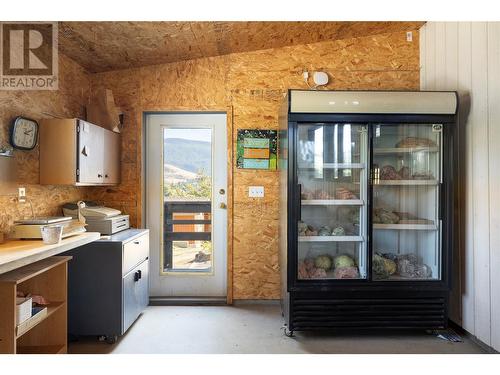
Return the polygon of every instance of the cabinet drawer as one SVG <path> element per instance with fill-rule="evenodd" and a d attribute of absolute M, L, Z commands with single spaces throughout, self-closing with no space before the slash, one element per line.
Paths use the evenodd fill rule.
<path fill-rule="evenodd" d="M 131 271 L 135 267 L 149 257 L 149 234 L 147 233 L 143 235 L 132 240 L 128 242 L 123 245 L 123 255 L 122 274 L 124 275 Z"/>
<path fill-rule="evenodd" d="M 130 326 L 147 306 L 149 302 L 149 261 L 146 260 L 133 269 L 123 278 L 123 320 L 122 333 L 125 333 Z"/>

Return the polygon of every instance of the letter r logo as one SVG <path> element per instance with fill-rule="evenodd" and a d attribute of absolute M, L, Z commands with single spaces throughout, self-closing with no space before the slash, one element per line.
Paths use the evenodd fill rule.
<path fill-rule="evenodd" d="M 22 75 L 35 75 L 40 76 L 53 74 L 52 68 L 53 62 L 53 25 L 49 23 L 24 23 L 14 24 L 4 23 L 2 26 L 2 74 L 19 76 Z"/>

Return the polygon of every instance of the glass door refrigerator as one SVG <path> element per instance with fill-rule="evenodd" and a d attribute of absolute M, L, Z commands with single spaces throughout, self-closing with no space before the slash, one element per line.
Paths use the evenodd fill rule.
<path fill-rule="evenodd" d="M 454 183 L 457 179 L 457 96 L 454 92 L 312 91 L 289 90 L 280 115 L 279 161 L 281 188 L 280 213 L 280 266 L 282 274 L 282 305 L 287 335 L 302 330 L 354 328 L 398 328 L 439 329 L 446 328 L 454 231 Z"/>

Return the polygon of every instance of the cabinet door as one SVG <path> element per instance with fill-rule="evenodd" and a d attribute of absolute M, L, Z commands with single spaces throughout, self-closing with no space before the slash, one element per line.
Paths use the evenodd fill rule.
<path fill-rule="evenodd" d="M 79 172 L 78 179 L 78 183 L 83 184 L 98 184 L 103 183 L 104 179 L 103 166 L 104 138 L 104 129 L 98 126 L 79 120 L 78 147 L 78 166 Z"/>
<path fill-rule="evenodd" d="M 77 181 L 77 150 L 78 146 L 77 139 L 77 119 L 45 119 L 40 122 L 40 138 L 39 142 L 40 146 L 40 183 L 52 185 L 74 185 Z"/>
<path fill-rule="evenodd" d="M 147 306 L 149 302 L 149 267 L 148 260 L 146 260 L 131 271 L 123 278 L 123 322 L 122 333 L 124 333 L 132 324 Z"/>
<path fill-rule="evenodd" d="M 120 148 L 121 138 L 119 134 L 117 133 L 105 130 L 104 133 L 104 181 L 102 181 L 106 184 L 118 184 L 120 181 Z"/>

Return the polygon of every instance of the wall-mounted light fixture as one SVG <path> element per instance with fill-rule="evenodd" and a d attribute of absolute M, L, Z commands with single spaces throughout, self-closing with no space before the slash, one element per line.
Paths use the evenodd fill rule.
<path fill-rule="evenodd" d="M 319 88 L 327 85 L 329 81 L 329 77 L 327 73 L 326 72 L 318 71 L 313 72 L 312 75 L 314 86 L 309 85 L 309 79 L 310 75 L 308 71 L 303 71 L 303 77 L 308 87 L 315 90 Z"/>

